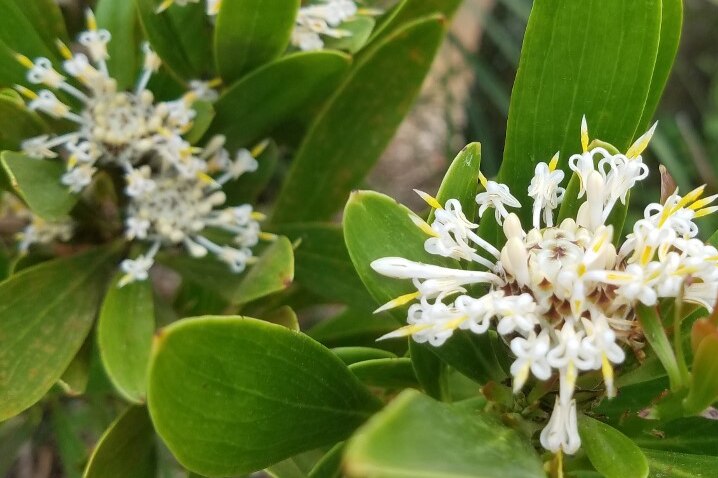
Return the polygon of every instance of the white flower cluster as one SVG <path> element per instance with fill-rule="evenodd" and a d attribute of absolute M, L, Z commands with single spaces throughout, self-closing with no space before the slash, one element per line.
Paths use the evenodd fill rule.
<path fill-rule="evenodd" d="M 199 3 L 201 0 L 164 0 L 157 9 L 157 13 L 161 13 L 174 4 L 181 6 L 185 6 L 191 3 Z M 208 16 L 216 16 L 219 12 L 221 6 L 222 0 L 207 0 L 206 7 L 206 12 Z"/>
<path fill-rule="evenodd" d="M 224 147 L 224 137 L 214 137 L 204 148 L 191 145 L 183 136 L 191 129 L 195 115 L 192 105 L 200 94 L 208 95 L 211 83 L 197 83 L 194 90 L 175 101 L 157 102 L 147 87 L 150 77 L 162 65 L 159 58 L 146 44 L 144 68 L 133 92 L 119 91 L 107 68 L 109 31 L 98 29 L 92 12 L 88 10 L 88 30 L 78 36 L 87 53 L 72 53 L 64 44 L 58 43 L 64 59 L 63 69 L 82 88 L 77 88 L 45 58 L 31 60 L 18 54 L 17 59 L 28 68 L 27 81 L 37 85 L 43 85 L 68 95 L 82 106 L 76 113 L 47 88 L 36 93 L 21 86 L 16 87 L 30 99 L 29 107 L 57 118 L 66 119 L 78 125 L 75 131 L 58 136 L 43 135 L 23 141 L 22 148 L 27 155 L 40 158 L 63 158 L 67 168 L 61 180 L 72 192 L 80 193 L 91 184 L 94 174 L 100 169 L 122 172 L 128 205 L 125 211 L 126 239 L 147 241 L 152 243 L 148 253 L 134 260 L 127 260 L 121 265 L 126 274 L 123 283 L 145 279 L 160 246 L 184 245 L 191 255 L 198 257 L 210 252 L 229 264 L 233 271 L 241 271 L 253 256 L 250 249 L 261 235 L 258 222 L 262 215 L 253 212 L 250 205 L 219 209 L 226 201 L 220 186 L 258 168 L 255 156 L 261 152 L 262 146 L 253 151 L 240 150 L 234 159 Z M 45 242 L 68 234 L 39 234 L 32 224 L 24 233 L 23 248 L 35 242 Z M 217 245 L 202 234 L 209 229 L 219 230 L 229 236 L 232 246 Z"/>
<path fill-rule="evenodd" d="M 351 32 L 338 28 L 342 23 L 356 15 L 359 10 L 354 0 L 321 0 L 320 2 L 300 8 L 295 22 L 295 26 L 291 39 L 292 45 L 304 51 L 321 50 L 324 46 L 323 36 L 335 38 L 342 38 L 351 36 Z"/>
<path fill-rule="evenodd" d="M 476 235 L 477 226 L 463 214 L 459 201 L 452 199 L 443 206 L 432 197 L 421 193 L 436 212 L 431 225 L 412 215 L 414 222 L 429 235 L 424 248 L 432 254 L 476 263 L 487 270 L 457 269 L 424 264 L 395 257 L 380 258 L 371 264 L 377 272 L 393 278 L 412 279 L 418 291 L 399 298 L 378 309 L 384 310 L 418 300 L 408 308 L 408 325 L 382 338 L 412 336 L 415 341 L 440 346 L 459 328 L 482 335 L 494 323 L 497 332 L 508 342 L 515 358 L 511 368 L 515 393 L 523 387 L 530 375 L 543 381 L 558 373 L 560 386 L 551 417 L 539 440 L 547 450 L 572 454 L 580 448 L 574 394 L 578 372 L 601 369 L 608 397 L 615 396 L 613 366 L 625 360 L 623 345 L 634 344 L 642 336 L 634 310 L 637 303 L 654 306 L 660 298 L 678 297 L 683 291 L 685 299 L 711 309 L 718 295 L 718 250 L 697 239 L 698 228 L 693 220 L 718 209 L 710 205 L 717 196 L 702 198 L 703 188 L 698 188 L 682 197 L 675 193 L 663 204 L 650 204 L 618 250 L 613 244 L 613 227 L 605 224 L 618 201 L 625 202 L 629 190 L 649 173 L 641 155 L 652 135 L 653 129 L 638 139 L 625 155 L 611 152 L 602 147 L 590 148 L 584 119 L 582 130 L 583 153 L 571 156 L 568 164 L 580 181 L 579 198 L 585 198 L 574 218 L 567 218 L 554 226 L 554 215 L 566 192 L 559 186 L 564 176 L 557 168 L 558 154 L 548 163 L 537 164 L 528 192 L 533 201 L 533 225 L 526 233 L 517 216 L 505 208 L 521 206 L 506 186 L 480 177 L 486 191 L 476 197 L 482 215 L 489 206 L 495 209 L 507 241 L 500 251 Z M 478 283 L 489 289 L 482 297 L 471 296 L 468 288 Z"/>

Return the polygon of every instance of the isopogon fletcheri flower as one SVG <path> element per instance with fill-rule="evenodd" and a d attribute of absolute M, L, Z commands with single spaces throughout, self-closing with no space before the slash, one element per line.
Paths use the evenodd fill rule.
<path fill-rule="evenodd" d="M 149 245 L 148 252 L 135 259 L 126 259 L 120 267 L 127 273 L 120 284 L 145 279 L 161 246 L 183 246 L 192 256 L 200 257 L 210 253 L 226 263 L 232 271 L 240 272 L 253 260 L 251 249 L 260 238 L 271 239 L 270 235 L 261 233 L 258 221 L 263 217 L 248 204 L 226 208 L 222 185 L 258 168 L 256 158 L 265 146 L 260 145 L 252 151 L 241 149 L 233 158 L 224 147 L 225 137 L 215 136 L 203 148 L 191 144 L 183 137 L 192 128 L 196 113 L 192 107 L 201 92 L 208 94 L 213 83 L 196 84 L 191 91 L 175 101 L 157 102 L 147 86 L 152 74 L 162 66 L 159 58 L 146 44 L 144 67 L 133 91 L 119 91 L 107 68 L 109 31 L 98 29 L 92 12 L 88 10 L 88 30 L 80 34 L 78 39 L 86 53 L 75 53 L 58 41 L 59 49 L 64 58 L 62 75 L 46 57 L 31 60 L 17 53 L 18 60 L 28 68 L 27 78 L 30 83 L 49 87 L 36 93 L 22 86 L 16 88 L 29 99 L 29 108 L 57 118 L 68 120 L 76 125 L 73 131 L 58 136 L 44 135 L 28 139 L 22 143 L 23 152 L 40 160 L 61 160 L 67 167 L 60 181 L 74 193 L 82 193 L 91 184 L 96 173 L 101 170 L 121 174 L 124 182 L 124 236 L 130 241 L 143 241 Z M 59 238 L 67 240 L 69 226 L 48 230 L 49 224 L 34 220 L 21 236 L 21 247 L 26 250 L 32 243 L 47 243 Z M 69 96 L 80 106 L 77 112 L 58 98 L 56 91 Z M 221 232 L 227 243 L 215 243 L 205 233 L 212 230 Z"/>
<path fill-rule="evenodd" d="M 649 174 L 641 156 L 653 133 L 653 129 L 638 139 L 625 155 L 600 147 L 590 148 L 585 118 L 582 128 L 583 153 L 571 156 L 567 163 L 580 181 L 578 200 L 581 204 L 575 216 L 557 220 L 557 210 L 567 192 L 560 185 L 565 176 L 557 169 L 558 157 L 537 166 L 527 193 L 533 200 L 531 227 L 524 229 L 517 215 L 508 210 L 521 206 L 506 186 L 480 177 L 485 190 L 476 197 L 480 216 L 493 207 L 507 241 L 500 251 L 477 235 L 478 225 L 466 217 L 458 200 L 452 198 L 443 205 L 430 196 L 420 193 L 435 210 L 431 225 L 412 215 L 413 221 L 429 236 L 425 243 L 426 252 L 475 264 L 460 269 L 424 264 L 397 257 L 384 257 L 371 263 L 374 270 L 388 277 L 413 280 L 417 292 L 399 298 L 378 309 L 383 310 L 412 302 L 408 310 L 408 325 L 382 338 L 410 336 L 416 341 L 439 347 L 458 329 L 483 334 L 492 326 L 508 344 L 515 358 L 511 368 L 514 392 L 520 391 L 531 375 L 542 382 L 558 374 L 560 385 L 551 417 L 540 435 L 541 446 L 553 452 L 575 453 L 580 446 L 574 393 L 578 373 L 601 370 L 608 398 L 615 396 L 614 367 L 624 361 L 627 348 L 641 348 L 644 339 L 635 312 L 637 305 L 655 306 L 661 298 L 675 298 L 683 293 L 684 299 L 711 309 L 718 295 L 718 250 L 696 238 L 699 230 L 694 220 L 718 209 L 711 205 L 717 196 L 703 197 L 703 186 L 682 196 L 676 191 L 662 204 L 650 204 L 619 247 L 614 246 L 614 229 L 607 221 L 619 203 L 624 203 L 631 188 Z M 483 286 L 488 292 L 478 296 L 469 292 L 474 284 Z"/>

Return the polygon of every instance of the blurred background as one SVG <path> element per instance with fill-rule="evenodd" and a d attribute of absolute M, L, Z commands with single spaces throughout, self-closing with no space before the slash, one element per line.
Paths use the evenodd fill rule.
<path fill-rule="evenodd" d="M 465 0 L 411 115 L 407 118 L 367 182 L 366 187 L 382 191 L 419 211 L 423 205 L 413 192 L 414 187 L 434 193 L 449 163 L 466 142 L 479 141 L 483 147 L 482 169 L 487 176 L 496 174 L 501 161 L 511 89 L 518 65 L 522 39 L 531 7 L 531 0 Z M 645 204 L 658 201 L 660 190 L 657 163 L 664 164 L 683 192 L 706 182 L 712 195 L 718 190 L 718 0 L 686 0 L 683 39 L 674 70 L 656 118 L 661 122 L 648 155 L 652 174 L 632 198 L 632 215 L 641 215 Z M 67 412 L 54 414 L 46 440 L 29 441 L 28 428 L 24 422 L 6 424 L 0 430 L 0 478 L 79 478 L 81 471 L 62 466 L 60 457 L 85 456 L 88 444 L 95 443 L 102 430 L 98 425 L 109 422 L 114 418 L 105 407 L 88 405 Z M 84 7 L 93 3 L 76 0 L 60 0 L 70 24 L 81 28 Z M 706 224 L 701 230 L 710 232 L 718 229 L 718 224 Z M 178 476 L 167 466 L 165 477 Z"/>

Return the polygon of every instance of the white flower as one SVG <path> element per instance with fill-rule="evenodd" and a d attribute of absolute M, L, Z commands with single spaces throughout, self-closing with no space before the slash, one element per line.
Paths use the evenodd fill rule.
<path fill-rule="evenodd" d="M 304 51 L 321 50 L 324 46 L 323 36 L 335 38 L 343 38 L 353 35 L 350 31 L 339 28 L 341 24 L 359 14 L 368 15 L 377 15 L 379 11 L 369 10 L 359 10 L 354 0 L 320 0 L 314 3 L 300 8 L 295 21 L 295 27 L 292 34 L 291 41 L 292 45 Z"/>
<path fill-rule="evenodd" d="M 146 255 L 141 255 L 134 259 L 124 259 L 120 265 L 121 269 L 125 274 L 118 283 L 118 287 L 123 287 L 128 284 L 137 281 L 143 281 L 147 279 L 149 274 L 149 271 L 154 264 L 154 254 L 149 253 Z"/>
<path fill-rule="evenodd" d="M 82 191 L 85 187 L 91 183 L 94 174 L 96 170 L 93 166 L 85 164 L 80 164 L 69 170 L 61 177 L 61 182 L 69 188 L 71 192 L 78 193 Z"/>
<path fill-rule="evenodd" d="M 392 300 L 377 311 L 409 304 L 408 325 L 383 337 L 410 337 L 440 347 L 457 329 L 483 334 L 492 327 L 508 342 L 515 357 L 511 372 L 516 393 L 532 377 L 542 381 L 558 374 L 559 384 L 555 409 L 541 436 L 541 443 L 549 451 L 573 453 L 581 446 L 576 427 L 576 406 L 573 395 L 579 373 L 601 369 L 608 398 L 615 396 L 614 367 L 625 361 L 624 345 L 640 346 L 640 324 L 636 319 L 636 304 L 656 305 L 661 298 L 676 298 L 684 291 L 684 300 L 712 309 L 718 298 L 718 249 L 698 240 L 697 218 L 716 212 L 718 195 L 703 197 L 704 186 L 681 196 L 676 192 L 662 204 L 652 204 L 645 208 L 644 218 L 637 221 L 617 252 L 613 226 L 605 224 L 618 201 L 625 201 L 629 191 L 648 174 L 640 156 L 654 131 L 655 126 L 635 142 L 625 155 L 609 151 L 611 146 L 591 148 L 585 119 L 581 135 L 582 153 L 569 157 L 569 166 L 581 180 L 579 199 L 583 198 L 575 218 L 567 218 L 553 226 L 553 213 L 565 193 L 559 185 L 564 175 L 556 170 L 557 155 L 549 164 L 539 163 L 528 191 L 534 202 L 532 227 L 525 232 L 517 215 L 508 213 L 505 207 L 520 207 L 506 186 L 478 176 L 486 191 L 476 196 L 480 215 L 493 206 L 507 241 L 498 252 L 476 235 L 479 226 L 463 214 L 458 200 L 449 200 L 444 207 L 427 193 L 419 193 L 434 210 L 435 219 L 430 225 L 416 215 L 410 218 L 428 237 L 424 247 L 428 253 L 464 262 L 461 266 L 445 267 L 423 264 L 398 257 L 381 258 L 372 262 L 373 269 L 385 276 L 412 280 L 416 291 Z M 472 295 L 477 284 L 484 289 L 477 298 Z"/>
<path fill-rule="evenodd" d="M 18 250 L 22 253 L 26 253 L 33 244 L 49 244 L 59 240 L 63 242 L 70 240 L 73 234 L 75 225 L 71 218 L 66 218 L 53 221 L 46 221 L 39 217 L 32 215 L 30 218 L 30 222 L 18 236 L 19 241 Z"/>
<path fill-rule="evenodd" d="M 581 440 L 578 431 L 576 401 L 572 400 L 567 404 L 562 404 L 557 397 L 551 417 L 547 425 L 542 431 L 540 435 L 540 441 L 543 447 L 548 450 L 555 453 L 562 451 L 568 454 L 573 454 L 577 452 L 581 445 Z"/>
<path fill-rule="evenodd" d="M 480 172 L 480 180 L 486 191 L 481 193 L 476 196 L 476 201 L 479 206 L 479 217 L 482 217 L 485 211 L 490 207 L 495 209 L 495 216 L 498 223 L 502 224 L 503 219 L 509 215 L 506 206 L 515 208 L 522 207 L 519 202 L 510 192 L 508 186 L 492 181 L 487 180 Z"/>
<path fill-rule="evenodd" d="M 556 170 L 558 159 L 558 152 L 549 164 L 545 163 L 541 163 L 537 164 L 534 175 L 528 189 L 528 195 L 534 199 L 533 210 L 533 224 L 534 228 L 540 228 L 540 219 L 542 211 L 545 225 L 549 227 L 553 226 L 553 212 L 561 202 L 565 193 L 565 189 L 559 186 L 564 177 L 564 172 L 560 170 Z"/>

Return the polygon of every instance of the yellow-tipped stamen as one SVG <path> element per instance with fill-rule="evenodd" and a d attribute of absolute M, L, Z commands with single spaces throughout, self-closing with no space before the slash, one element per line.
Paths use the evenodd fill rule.
<path fill-rule="evenodd" d="M 468 319 L 468 316 L 463 316 L 456 319 L 449 321 L 442 326 L 443 329 L 448 330 L 454 330 L 457 328 L 464 322 Z"/>
<path fill-rule="evenodd" d="M 716 198 L 718 198 L 718 194 L 710 196 L 709 196 L 702 199 L 696 201 L 692 204 L 688 208 L 694 210 L 698 210 L 710 204 L 715 201 Z"/>
<path fill-rule="evenodd" d="M 270 142 L 270 140 L 269 139 L 265 139 L 255 146 L 254 146 L 250 152 L 251 155 L 255 158 L 259 156 L 265 151 L 268 146 Z"/>
<path fill-rule="evenodd" d="M 73 169 L 78 163 L 78 158 L 76 154 L 71 154 L 68 159 L 67 164 L 68 171 L 69 169 Z"/>
<path fill-rule="evenodd" d="M 434 237 L 438 237 L 438 234 L 432 229 L 428 223 L 421 218 L 412 213 L 413 214 L 409 214 L 410 219 L 421 231 L 430 236 Z"/>
<path fill-rule="evenodd" d="M 55 40 L 56 46 L 57 48 L 61 55 L 61 56 L 67 60 L 69 60 L 73 58 L 73 54 L 69 48 L 65 43 L 58 39 Z"/>
<path fill-rule="evenodd" d="M 641 155 L 642 152 L 646 149 L 652 138 L 658 124 L 657 121 L 649 130 L 636 140 L 626 153 L 626 157 L 631 158 L 635 158 Z"/>
<path fill-rule="evenodd" d="M 251 219 L 258 221 L 262 221 L 266 220 L 266 215 L 262 213 L 257 211 L 253 211 L 250 215 Z"/>
<path fill-rule="evenodd" d="M 481 185 L 485 188 L 487 188 L 488 183 L 487 178 L 483 175 L 481 171 L 479 171 L 479 180 Z"/>
<path fill-rule="evenodd" d="M 223 78 L 217 77 L 213 79 L 212 79 L 207 82 L 207 85 L 212 88 L 221 87 L 223 82 L 222 79 Z"/>
<path fill-rule="evenodd" d="M 614 382 L 614 370 L 612 365 L 604 352 L 602 355 L 602 372 L 606 386 L 607 396 L 612 399 L 615 395 Z"/>
<path fill-rule="evenodd" d="M 33 91 L 21 85 L 15 85 L 14 87 L 20 94 L 28 99 L 33 100 L 37 99 L 38 95 Z"/>
<path fill-rule="evenodd" d="M 707 185 L 703 185 L 697 188 L 696 188 L 685 195 L 671 210 L 671 214 L 675 213 L 684 207 L 696 201 L 701 197 L 705 190 L 706 186 Z"/>
<path fill-rule="evenodd" d="M 549 169 L 551 172 L 555 171 L 558 165 L 559 157 L 561 152 L 557 152 L 552 158 L 549 163 Z"/>
<path fill-rule="evenodd" d="M 270 242 L 275 241 L 278 237 L 278 235 L 272 233 L 264 232 L 260 232 L 258 235 L 259 239 Z"/>
<path fill-rule="evenodd" d="M 86 21 L 88 29 L 88 30 L 92 31 L 96 31 L 98 27 L 96 19 L 94 14 L 92 10 L 88 8 L 87 10 L 86 8 Z"/>
<path fill-rule="evenodd" d="M 188 91 L 190 92 L 185 93 L 182 98 L 186 105 L 190 106 L 196 102 L 198 98 L 198 94 L 197 93 L 193 91 Z"/>
<path fill-rule="evenodd" d="M 653 257 L 654 253 L 654 248 L 651 246 L 646 246 L 641 253 L 640 262 L 641 265 L 645 265 L 649 263 Z"/>
<path fill-rule="evenodd" d="M 589 151 L 589 137 L 586 117 L 585 114 L 582 118 L 581 127 L 581 143 L 582 149 L 584 153 Z"/>
<path fill-rule="evenodd" d="M 34 67 L 34 63 L 26 56 L 19 53 L 14 53 L 13 55 L 18 62 L 23 66 L 26 68 L 30 69 Z"/>
<path fill-rule="evenodd" d="M 698 218 L 706 216 L 718 211 L 718 206 L 713 206 L 705 208 L 704 208 L 695 212 L 695 218 Z"/>
<path fill-rule="evenodd" d="M 428 205 L 435 209 L 443 209 L 441 205 L 437 199 L 429 194 L 419 190 L 415 189 L 414 188 L 414 192 L 420 196 Z"/>
<path fill-rule="evenodd" d="M 412 325 L 408 325 L 387 334 L 377 339 L 379 341 L 391 338 L 405 337 L 421 331 L 433 326 L 430 324 L 414 324 Z"/>
<path fill-rule="evenodd" d="M 393 309 L 394 308 L 402 306 L 418 298 L 420 294 L 418 291 L 412 293 L 406 294 L 396 298 L 388 302 L 375 310 L 374 313 L 378 313 Z"/>
<path fill-rule="evenodd" d="M 206 173 L 202 172 L 197 172 L 197 177 L 202 183 L 214 185 L 218 185 L 215 180 L 211 176 Z"/>

